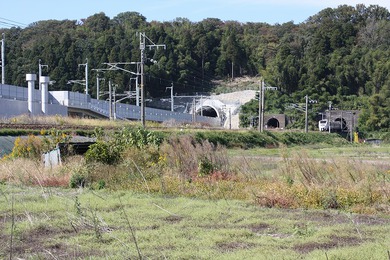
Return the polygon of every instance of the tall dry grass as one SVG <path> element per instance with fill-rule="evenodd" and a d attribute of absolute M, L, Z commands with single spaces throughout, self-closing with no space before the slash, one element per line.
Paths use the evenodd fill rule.
<path fill-rule="evenodd" d="M 2 160 L 0 164 L 0 182 L 21 185 L 31 185 L 45 187 L 68 187 L 70 178 L 79 167 L 84 167 L 83 158 L 76 156 L 70 158 L 61 165 L 51 168 L 46 168 L 41 161 L 24 158 Z"/>
<path fill-rule="evenodd" d="M 390 181 L 389 166 L 384 164 L 379 164 L 374 161 L 373 162 L 342 158 L 318 159 L 310 157 L 306 150 L 299 150 L 289 156 L 283 156 L 283 160 L 279 168 L 279 187 L 273 189 L 273 194 L 284 199 L 280 204 L 286 204 L 285 200 L 288 198 L 294 202 L 288 203 L 300 207 L 346 209 L 359 212 L 370 212 L 381 211 L 390 212 Z"/>
<path fill-rule="evenodd" d="M 114 121 L 97 119 L 93 119 L 74 117 L 62 116 L 58 115 L 52 116 L 34 116 L 32 117 L 26 114 L 10 118 L 4 118 L 0 119 L 0 123 L 21 124 L 34 124 L 61 125 L 88 126 L 101 127 L 121 127 L 131 125 L 139 125 L 139 123 L 134 121 L 135 122 L 125 121 L 120 120 Z"/>
<path fill-rule="evenodd" d="M 143 149 L 130 148 L 125 150 L 120 161 L 114 165 L 107 165 L 98 162 L 87 164 L 82 157 L 69 157 L 62 166 L 46 170 L 39 161 L 28 159 L 13 159 L 5 160 L 0 163 L 0 182 L 30 185 L 68 187 L 73 176 L 77 175 L 87 182 L 87 187 L 95 188 L 125 189 L 139 192 L 168 194 L 177 196 L 181 195 L 211 199 L 240 199 L 250 201 L 266 207 L 336 209 L 361 213 L 390 212 L 390 170 L 388 165 L 354 159 L 339 158 L 319 159 L 309 156 L 306 150 L 300 148 L 289 154 L 284 148 L 280 150 L 281 156 L 277 158 L 259 157 L 248 158 L 237 156 L 229 157 L 225 148 L 213 145 L 206 141 L 199 143 L 188 135 L 174 137 L 159 147 L 147 147 Z"/>

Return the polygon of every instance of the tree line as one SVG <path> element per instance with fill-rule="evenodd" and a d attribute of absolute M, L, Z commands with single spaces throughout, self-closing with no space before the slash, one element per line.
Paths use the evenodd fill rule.
<path fill-rule="evenodd" d="M 360 115 L 360 126 L 367 130 L 390 130 L 390 14 L 387 9 L 376 5 L 360 5 L 354 6 L 343 5 L 336 8 L 327 8 L 312 16 L 300 24 L 290 22 L 272 25 L 265 23 L 242 23 L 235 21 L 223 21 L 217 18 L 208 18 L 198 22 L 192 22 L 184 17 L 164 22 L 154 21 L 148 22 L 145 16 L 136 12 L 123 12 L 111 19 L 103 13 L 98 13 L 80 21 L 72 20 L 50 20 L 36 22 L 25 28 L 15 27 L 8 29 L 0 29 L 0 33 L 5 33 L 6 43 L 6 83 L 24 86 L 26 73 L 37 73 L 39 60 L 48 67 L 43 70 L 43 75 L 48 75 L 57 82 L 49 88 L 53 90 L 69 90 L 83 92 L 84 86 L 75 84 L 69 85 L 69 80 L 85 79 L 84 69 L 79 66 L 87 60 L 90 68 L 89 81 L 91 86 L 95 85 L 96 72 L 91 69 L 108 69 L 103 63 L 126 62 L 140 62 L 140 43 L 139 32 L 144 32 L 148 39 L 146 44 L 166 44 L 166 49 L 146 49 L 146 58 L 145 71 L 148 96 L 155 97 L 167 95 L 166 89 L 174 82 L 176 94 L 212 91 L 214 79 L 228 79 L 241 76 L 262 76 L 270 85 L 278 87 L 279 91 L 267 94 L 267 111 L 286 113 L 286 104 L 299 102 L 303 102 L 306 95 L 318 101 L 318 109 L 326 109 L 328 102 L 341 109 L 357 109 L 363 111 Z M 134 89 L 133 74 L 120 71 L 102 71 L 100 76 L 110 80 L 117 85 L 117 93 Z M 135 72 L 137 68 L 133 65 L 121 65 L 124 69 Z M 96 88 L 91 87 L 91 95 L 96 97 Z M 108 88 L 107 83 L 102 85 L 103 90 Z"/>

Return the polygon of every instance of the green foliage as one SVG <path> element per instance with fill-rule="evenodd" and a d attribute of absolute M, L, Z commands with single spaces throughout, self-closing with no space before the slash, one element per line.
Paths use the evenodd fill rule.
<path fill-rule="evenodd" d="M 132 128 L 126 127 L 118 131 L 117 131 L 108 136 L 105 136 L 103 130 L 99 128 L 95 129 L 95 137 L 97 138 L 97 142 L 89 147 L 88 151 L 86 152 L 85 157 L 87 162 L 99 162 L 105 164 L 111 165 L 115 164 L 119 162 L 123 159 L 123 153 L 130 148 L 135 148 L 140 150 L 145 149 L 150 146 L 157 147 L 163 142 L 164 138 L 163 133 L 150 131 L 143 128 Z"/>
<path fill-rule="evenodd" d="M 215 145 L 219 144 L 230 148 L 236 147 L 237 148 L 243 148 L 264 147 L 268 145 L 272 146 L 277 144 L 277 140 L 274 139 L 266 133 L 261 133 L 254 131 L 244 131 L 240 132 L 224 131 L 205 131 L 203 132 L 199 132 L 195 133 L 195 138 L 199 143 L 203 140 L 207 140 Z"/>
<path fill-rule="evenodd" d="M 84 187 L 85 185 L 85 177 L 79 174 L 73 174 L 69 182 L 69 187 L 72 188 Z"/>
<path fill-rule="evenodd" d="M 42 141 L 43 140 L 38 137 L 33 135 L 29 135 L 27 138 L 23 138 L 19 137 L 15 140 L 14 147 L 9 157 L 14 158 L 20 157 L 25 158 L 37 159 L 41 156 L 43 149 Z"/>
<path fill-rule="evenodd" d="M 61 142 L 66 142 L 69 140 L 69 136 L 60 131 L 53 129 L 47 132 L 44 130 L 40 131 L 41 136 L 37 136 L 30 134 L 25 138 L 20 137 L 16 138 L 13 150 L 9 157 L 14 158 L 20 157 L 25 158 L 29 158 L 36 159 L 40 158 L 42 154 L 49 151 L 53 149 Z"/>
<path fill-rule="evenodd" d="M 158 147 L 163 141 L 164 137 L 161 132 L 151 131 L 147 130 L 143 128 L 123 128 L 122 130 L 115 133 L 113 137 L 115 145 L 125 148 L 128 147 L 135 147 L 139 149 L 142 149 L 150 145 Z"/>
<path fill-rule="evenodd" d="M 72 174 L 72 175 L 69 181 L 69 187 L 72 188 L 86 187 L 89 183 L 88 182 L 88 172 L 87 167 L 83 167 L 78 169 Z M 77 203 L 77 200 L 76 201 Z"/>
<path fill-rule="evenodd" d="M 315 132 L 304 133 L 296 132 L 285 132 L 283 133 L 279 133 L 275 134 L 280 142 L 286 145 L 299 145 L 314 144 L 323 143 L 335 145 L 341 145 L 346 144 L 349 142 L 347 140 L 343 138 L 336 134 L 332 134 Z"/>
<path fill-rule="evenodd" d="M 206 157 L 203 157 L 199 159 L 198 166 L 198 175 L 201 177 L 206 176 L 210 174 L 214 171 L 215 167 L 211 161 Z"/>
<path fill-rule="evenodd" d="M 23 29 L 19 28 L 3 29 L 7 40 L 6 53 L 10 54 L 7 65 L 9 69 L 6 78 L 7 83 L 20 86 L 24 84 L 24 71 L 32 71 L 36 66 L 35 61 L 40 59 L 52 69 L 51 76 L 57 83 L 52 86 L 53 90 L 70 90 L 67 83 L 69 79 L 81 77 L 78 65 L 87 58 L 92 67 L 96 67 L 105 62 L 132 60 L 139 60 L 139 44 L 136 32 L 143 31 L 157 44 L 167 44 L 167 50 L 150 50 L 148 56 L 159 62 L 158 66 L 146 63 L 144 68 L 152 76 L 146 78 L 145 85 L 152 85 L 148 93 L 152 97 L 164 96 L 167 82 L 175 81 L 175 93 L 190 93 L 210 91 L 214 88 L 213 79 L 229 79 L 233 76 L 249 76 L 262 75 L 268 83 L 279 88 L 279 94 L 267 94 L 266 111 L 284 112 L 287 102 L 297 103 L 307 94 L 319 101 L 319 109 L 326 109 L 326 101 L 333 101 L 334 105 L 348 109 L 367 109 L 367 114 L 360 123 L 360 127 L 389 129 L 389 114 L 386 108 L 389 85 L 390 30 L 389 11 L 385 8 L 374 5 L 367 6 L 359 5 L 355 7 L 343 5 L 336 8 L 327 8 L 308 18 L 304 23 L 296 24 L 292 22 L 281 24 L 271 25 L 264 23 L 241 23 L 234 21 L 223 21 L 213 18 L 192 22 L 185 18 L 178 18 L 169 22 L 147 22 L 147 18 L 136 12 L 124 12 L 111 19 L 103 13 L 93 14 L 81 23 L 74 21 L 39 21 Z M 117 71 L 109 71 L 109 77 L 120 83 L 117 92 L 125 91 L 131 80 L 128 74 Z M 362 98 L 370 97 L 370 101 L 362 108 L 348 102 L 347 96 L 355 96 Z M 82 85 L 72 85 L 72 91 L 82 91 Z M 244 117 L 242 126 L 248 125 L 248 119 L 255 114 Z M 96 90 L 92 89 L 92 96 L 96 97 Z"/>
<path fill-rule="evenodd" d="M 22 136 L 35 135 L 39 135 L 40 133 L 40 131 L 39 130 L 35 130 L 19 129 L 0 129 L 0 136 Z"/>
<path fill-rule="evenodd" d="M 91 145 L 85 155 L 85 158 L 87 162 L 100 162 L 105 164 L 109 164 L 111 165 L 117 163 L 121 158 L 120 149 L 121 148 L 116 146 L 111 143 L 109 143 L 102 141 L 97 141 L 96 143 Z"/>

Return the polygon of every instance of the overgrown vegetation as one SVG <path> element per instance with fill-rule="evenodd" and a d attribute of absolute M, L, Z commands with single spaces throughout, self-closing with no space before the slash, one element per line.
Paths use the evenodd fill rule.
<path fill-rule="evenodd" d="M 174 132 L 170 134 L 138 128 L 125 128 L 115 132 L 105 132 L 98 127 L 95 131 L 97 142 L 90 147 L 84 158 L 80 158 L 75 165 L 72 157 L 65 159 L 70 161 L 57 169 L 44 170 L 36 163 L 29 169 L 24 168 L 13 170 L 14 162 L 18 161 L 17 157 L 36 158 L 35 143 L 27 139 L 28 148 L 17 143 L 16 148 L 23 147 L 19 152 L 10 157 L 15 160 L 3 160 L 3 167 L 7 167 L 0 179 L 4 181 L 17 183 L 47 185 L 53 183 L 60 186 L 79 187 L 87 187 L 91 189 L 107 188 L 117 190 L 130 190 L 141 192 L 176 195 L 213 199 L 237 199 L 251 201 L 259 205 L 269 207 L 294 208 L 340 209 L 345 211 L 370 213 L 381 212 L 389 213 L 390 183 L 389 165 L 360 162 L 354 159 L 330 157 L 319 160 L 297 147 L 294 152 L 282 148 L 288 145 L 335 145 L 340 146 L 348 142 L 332 134 L 314 133 L 306 134 L 296 133 L 246 132 L 206 131 Z M 245 149 L 258 146 L 267 147 L 279 147 L 278 161 L 270 161 L 265 157 L 233 155 L 229 156 L 226 147 Z M 355 145 L 355 149 L 364 149 L 363 145 Z M 57 173 L 60 181 L 54 182 Z"/>
<path fill-rule="evenodd" d="M 16 141 L 13 154 L 0 160 L 0 219 L 5 220 L 0 223 L 0 258 L 92 258 L 96 259 L 117 258 L 184 258 L 217 259 L 256 258 L 260 256 L 285 259 L 348 258 L 361 259 L 386 257 L 390 222 L 390 145 L 372 146 L 361 144 L 350 144 L 338 135 L 324 133 L 260 132 L 210 131 L 189 129 L 182 131 L 157 131 L 136 127 L 124 127 L 116 131 L 107 131 L 97 126 L 94 132 L 96 143 L 92 145 L 85 156 L 66 156 L 61 166 L 45 169 L 37 158 L 41 152 L 69 138 L 59 130 L 41 131 L 42 137 L 32 136 Z"/>
<path fill-rule="evenodd" d="M 25 138 L 19 137 L 15 140 L 14 148 L 11 154 L 5 157 L 5 159 L 10 158 L 20 158 L 18 157 L 33 159 L 35 160 L 40 159 L 42 154 L 51 150 L 55 148 L 59 143 L 63 143 L 68 141 L 70 137 L 62 132 L 54 129 L 48 130 L 50 131 L 42 130 L 40 131 L 40 135 L 38 136 L 30 134 Z"/>

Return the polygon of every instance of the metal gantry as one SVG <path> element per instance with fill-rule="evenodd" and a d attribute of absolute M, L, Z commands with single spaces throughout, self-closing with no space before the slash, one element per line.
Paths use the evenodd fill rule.
<path fill-rule="evenodd" d="M 85 66 L 85 81 L 84 79 L 85 85 L 84 83 L 85 87 L 85 94 L 89 95 L 88 94 L 89 90 L 88 89 L 88 58 L 86 58 L 86 63 L 82 64 L 79 64 L 79 68 L 81 66 Z"/>
<path fill-rule="evenodd" d="M 41 89 L 41 84 L 40 79 L 42 75 L 42 68 L 46 67 L 47 69 L 48 67 L 48 65 L 45 65 L 41 64 L 41 59 L 39 59 L 39 65 L 38 63 L 39 67 L 39 76 L 38 80 L 39 84 L 39 89 Z"/>
<path fill-rule="evenodd" d="M 170 102 L 171 100 L 171 110 L 173 113 L 174 109 L 174 100 L 173 91 L 174 93 L 173 86 L 173 81 L 171 84 L 171 87 L 166 87 L 166 89 L 170 89 L 170 94 L 171 98 Z"/>
<path fill-rule="evenodd" d="M 138 76 L 142 74 L 140 73 L 141 67 L 141 62 L 105 62 L 107 63 L 102 63 L 110 68 L 106 69 L 107 70 L 118 70 L 126 72 L 136 76 L 135 78 L 130 78 L 130 82 L 131 80 L 135 80 L 135 84 L 136 84 L 135 88 L 136 88 L 135 92 L 136 98 L 136 105 L 139 106 L 139 93 L 138 80 Z M 125 69 L 121 67 L 119 67 L 124 65 L 136 65 L 136 72 L 134 72 L 130 70 Z M 132 98 L 133 96 L 133 94 L 130 89 L 128 93 L 121 100 L 128 98 Z"/>
<path fill-rule="evenodd" d="M 305 98 L 305 133 L 308 133 L 308 105 L 309 103 L 314 104 L 312 103 L 317 103 L 317 100 L 313 100 L 309 99 L 308 95 L 306 95 Z"/>
<path fill-rule="evenodd" d="M 106 71 L 110 69 L 92 69 L 92 71 L 96 71 L 96 96 L 97 100 L 99 100 L 101 95 L 100 90 L 100 82 L 103 81 L 105 82 L 105 78 L 101 78 L 100 75 L 100 73 L 104 73 Z"/>
<path fill-rule="evenodd" d="M 140 74 L 141 78 L 141 86 L 140 84 L 141 92 L 141 122 L 143 127 L 145 127 L 145 89 L 144 66 L 146 58 L 145 49 L 147 47 L 150 49 L 164 47 L 162 48 L 166 49 L 166 45 L 164 44 L 156 44 L 148 38 L 144 32 L 140 33 L 139 32 L 140 40 L 141 62 Z M 146 45 L 146 44 L 146 40 L 147 40 L 152 44 Z"/>
<path fill-rule="evenodd" d="M 265 90 L 273 90 L 273 91 L 277 90 L 277 87 L 267 86 L 264 80 L 265 79 L 261 79 L 259 87 L 259 114 L 258 127 L 260 132 L 263 132 L 264 130 L 264 117 L 265 95 Z"/>

